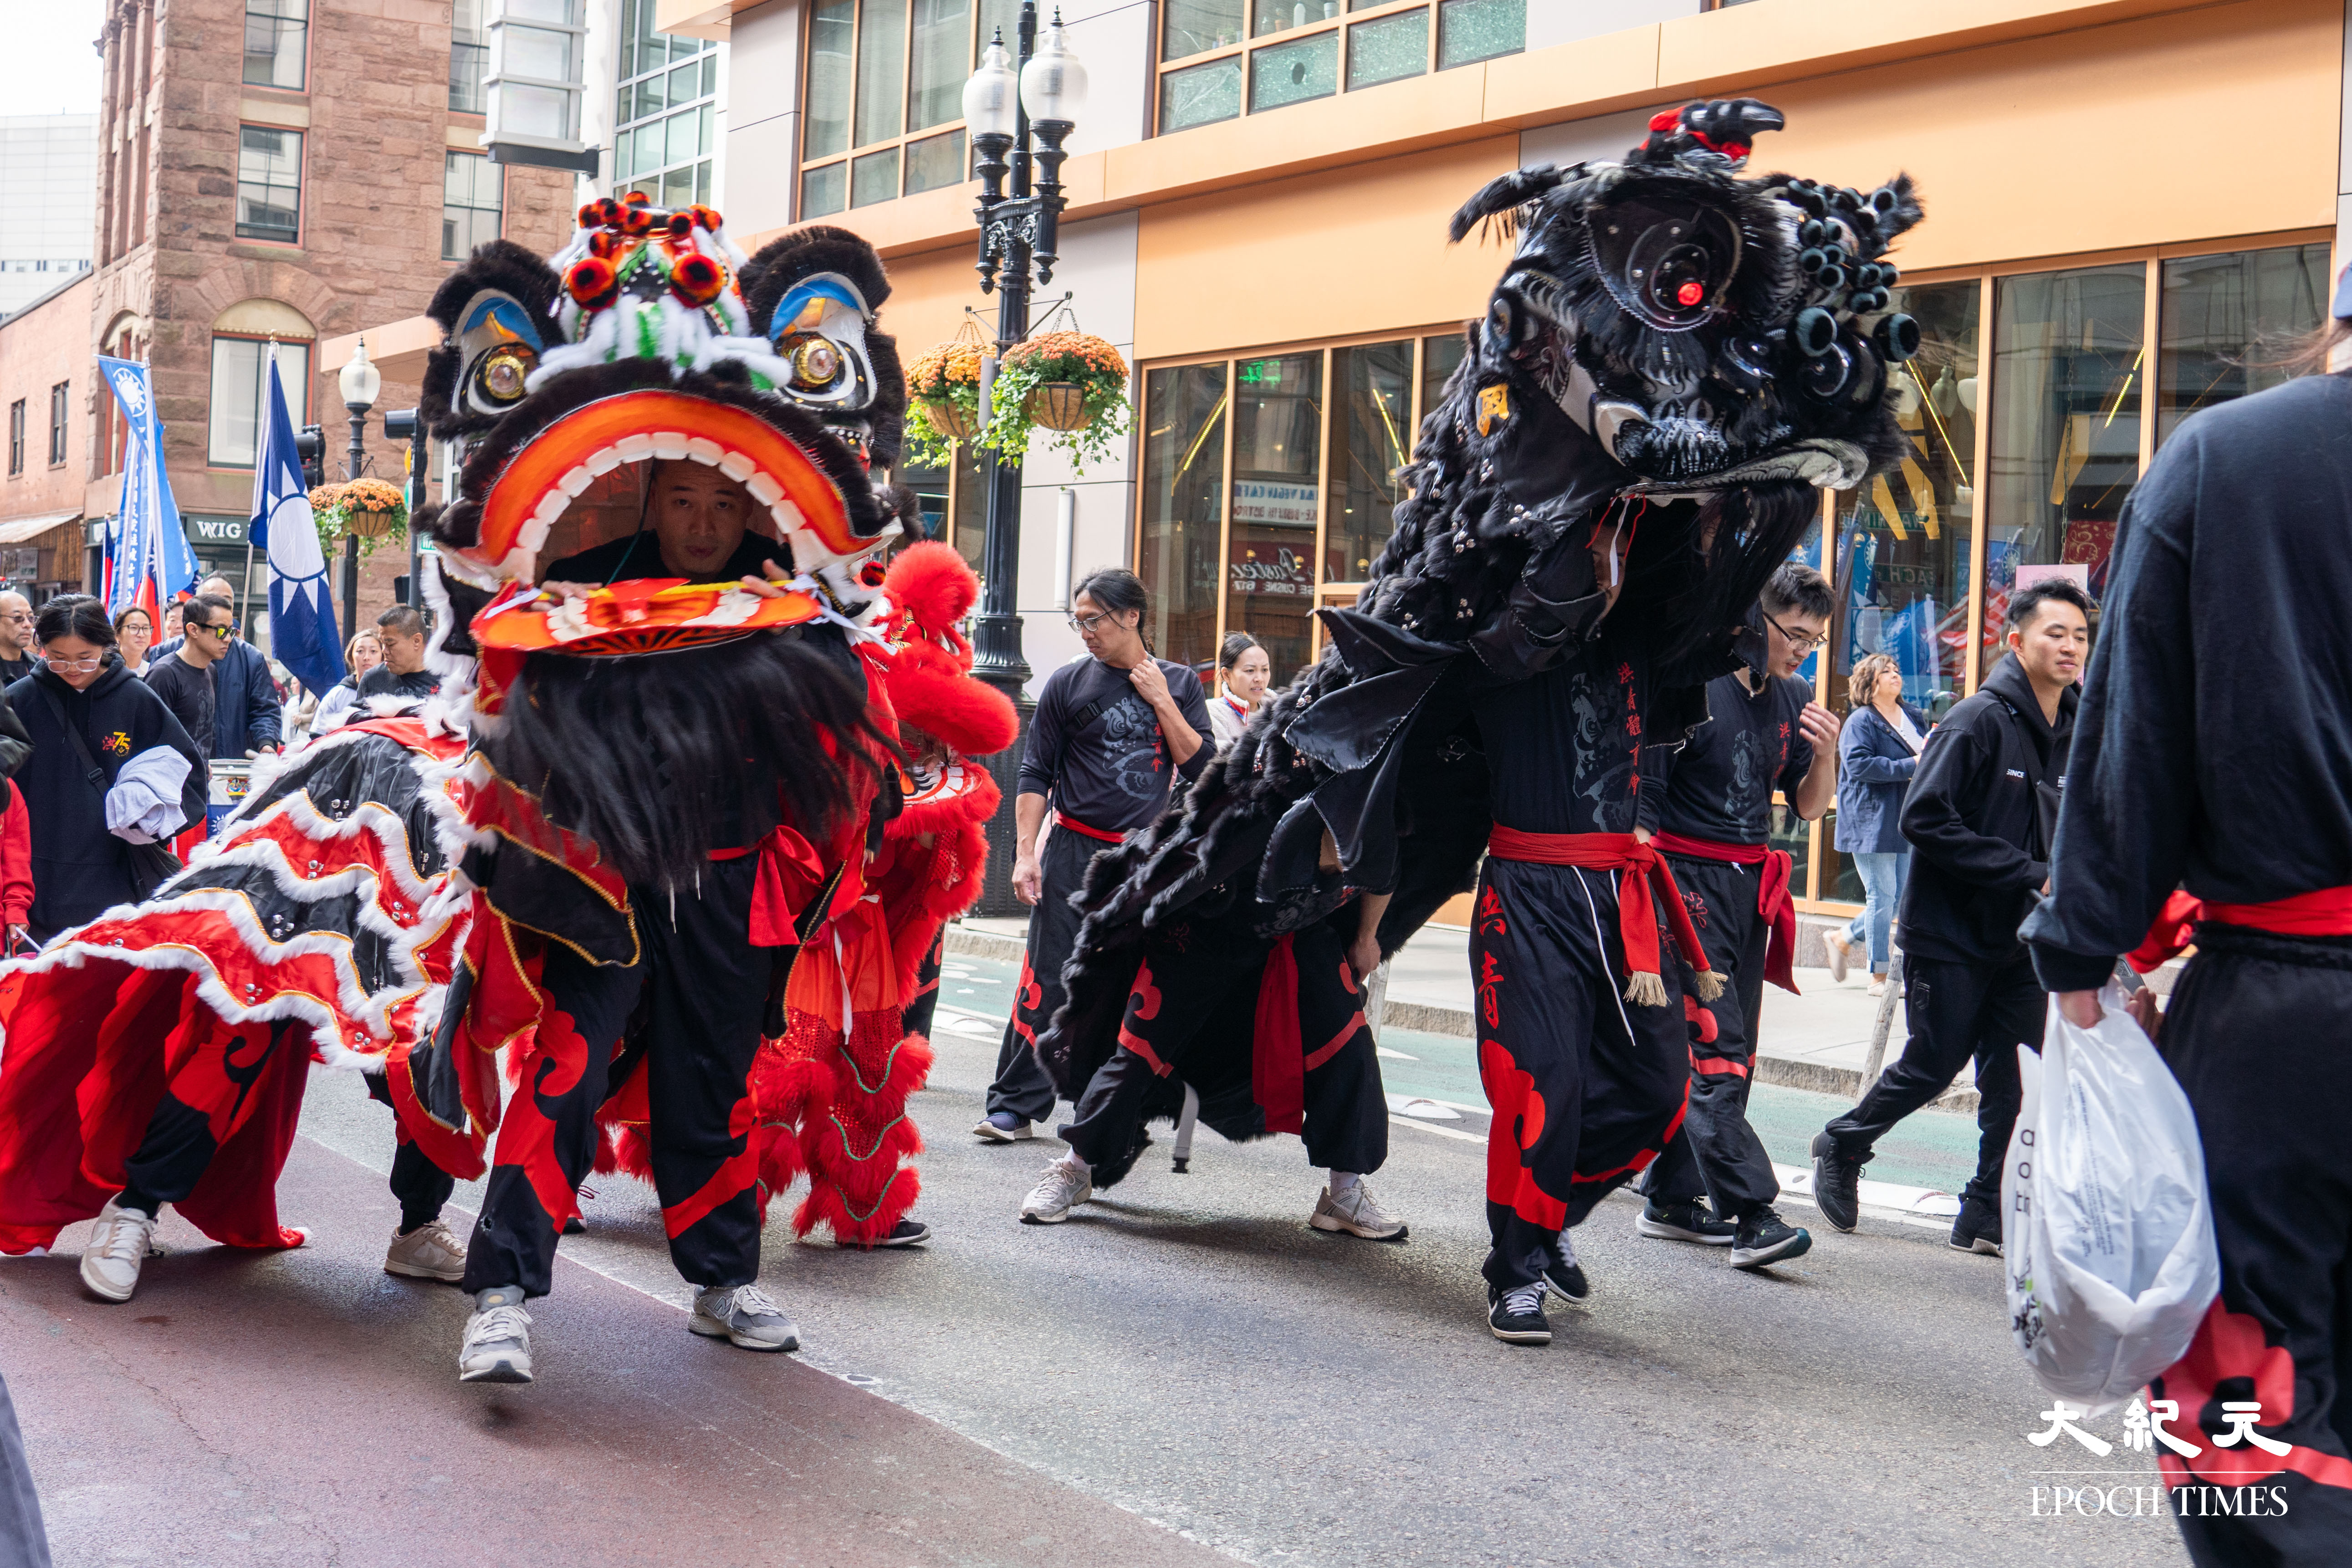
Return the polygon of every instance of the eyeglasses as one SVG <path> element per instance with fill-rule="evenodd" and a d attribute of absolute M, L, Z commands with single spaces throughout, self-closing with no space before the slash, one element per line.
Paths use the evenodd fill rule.
<path fill-rule="evenodd" d="M 1066 617 L 1071 628 L 1084 635 L 1094 632 L 1098 626 L 1110 617 L 1110 612 L 1099 612 L 1087 616 L 1070 615 Z"/>
<path fill-rule="evenodd" d="M 1826 635 L 1800 635 L 1792 633 L 1767 613 L 1759 612 L 1767 621 L 1790 645 L 1792 649 L 1801 658 L 1826 642 Z"/>
<path fill-rule="evenodd" d="M 210 624 L 196 622 L 187 622 L 184 628 L 189 631 L 204 631 L 224 638 L 233 637 L 235 633 L 235 623 Z"/>
<path fill-rule="evenodd" d="M 54 672 L 85 672 L 98 668 L 103 661 L 103 655 L 95 655 L 75 659 L 69 659 L 45 654 L 41 656 L 44 664 Z"/>

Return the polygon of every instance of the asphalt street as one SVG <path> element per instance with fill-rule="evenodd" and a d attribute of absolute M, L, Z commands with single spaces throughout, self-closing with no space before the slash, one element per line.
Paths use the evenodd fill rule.
<path fill-rule="evenodd" d="M 0 1262 L 0 1340 L 61 1564 L 247 1563 L 866 1564 L 1248 1562 L 1289 1564 L 2175 1564 L 2187 1561 L 2165 1517 L 2052 1516 L 2047 1488 L 2153 1485 L 2146 1457 L 2028 1444 L 2048 1405 L 2009 1344 L 1998 1261 L 1948 1251 L 1940 1230 L 1872 1218 L 1784 1269 L 1743 1275 L 1714 1250 L 1636 1237 L 1631 1195 L 1608 1200 L 1577 1237 L 1595 1289 L 1585 1309 L 1555 1305 L 1549 1349 L 1505 1348 L 1484 1327 L 1483 1118 L 1396 1122 L 1377 1191 L 1413 1226 L 1401 1246 L 1331 1237 L 1305 1226 L 1317 1183 L 1295 1138 L 1234 1147 L 1204 1131 L 1184 1176 L 1153 1152 L 1127 1182 L 1056 1228 L 1018 1225 L 1016 1206 L 1058 1143 L 982 1146 L 968 1136 L 992 1060 L 1002 983 L 982 961 L 952 961 L 931 1087 L 913 1103 L 929 1142 L 919 1213 L 938 1231 L 927 1250 L 866 1254 L 796 1243 L 772 1226 L 763 1280 L 798 1317 L 806 1349 L 793 1358 L 754 1356 L 690 1336 L 651 1193 L 625 1180 L 603 1181 L 534 1329 L 540 1381 L 527 1389 L 461 1388 L 453 1363 L 467 1304 L 455 1289 L 392 1279 L 376 1269 L 395 1212 L 378 1177 L 392 1153 L 391 1119 L 348 1078 L 316 1072 L 280 1209 L 317 1235 L 312 1247 L 258 1258 L 212 1248 L 174 1219 L 133 1303 L 110 1308 L 80 1293 L 71 1256 Z M 1390 1034 L 1390 1090 L 1474 1106 L 1433 1037 Z M 1921 1159 L 1966 1148 L 1973 1125 L 1946 1115 L 1919 1129 Z"/>

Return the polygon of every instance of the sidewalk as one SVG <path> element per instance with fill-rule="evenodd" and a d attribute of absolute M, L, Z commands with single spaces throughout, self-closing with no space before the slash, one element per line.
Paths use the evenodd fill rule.
<path fill-rule="evenodd" d="M 1799 968 L 1794 971 L 1800 995 L 1767 986 L 1756 1074 L 1759 1082 L 1858 1098 L 1879 1004 L 1867 994 L 1867 974 L 1859 965 L 1843 984 L 1833 983 L 1826 968 Z M 1383 1021 L 1395 1026 L 1467 1038 L 1473 1036 L 1468 933 L 1461 929 L 1430 926 L 1418 932 L 1392 959 Z M 1020 918 L 967 919 L 950 928 L 949 951 L 1019 961 L 1027 922 Z M 1947 1091 L 1935 1108 L 1974 1114 L 1976 1092 L 1965 1085 Z M 1899 1002 L 1894 1010 L 1884 1066 L 1900 1056 L 1907 1033 Z"/>

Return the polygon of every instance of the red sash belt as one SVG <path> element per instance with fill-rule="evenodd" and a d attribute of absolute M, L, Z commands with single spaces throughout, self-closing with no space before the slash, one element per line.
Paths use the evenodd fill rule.
<path fill-rule="evenodd" d="M 1551 834 L 1526 832 L 1497 825 L 1491 833 L 1487 852 L 1497 859 L 1623 872 L 1619 893 L 1619 923 L 1630 975 L 1625 998 L 1642 1005 L 1664 1005 L 1668 998 L 1662 976 L 1656 905 L 1664 905 L 1673 937 L 1698 973 L 1696 988 L 1702 1000 L 1711 1001 L 1720 994 L 1725 976 L 1706 967 L 1706 956 L 1668 866 L 1654 843 L 1640 843 L 1630 834 Z"/>
<path fill-rule="evenodd" d="M 1116 844 L 1124 842 L 1124 834 L 1102 829 L 1083 823 L 1056 809 L 1054 819 L 1055 826 L 1103 842 Z"/>
<path fill-rule="evenodd" d="M 2261 905 L 2205 902 L 2182 890 L 2172 893 L 2142 944 L 2127 957 L 2137 973 L 2149 973 L 2191 944 L 2193 925 L 2203 920 L 2284 935 L 2352 935 L 2352 886 L 2313 890 Z"/>
<path fill-rule="evenodd" d="M 1760 865 L 1758 911 L 1771 928 L 1764 973 L 1767 979 L 1793 994 L 1800 994 L 1792 975 L 1797 923 L 1790 889 L 1794 858 L 1787 851 L 1776 850 L 1764 844 L 1736 844 L 1659 832 L 1652 839 L 1653 846 L 1668 854 L 1741 865 Z"/>

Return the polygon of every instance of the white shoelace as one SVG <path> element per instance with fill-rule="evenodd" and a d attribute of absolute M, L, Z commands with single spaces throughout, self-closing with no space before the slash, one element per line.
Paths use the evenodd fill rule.
<path fill-rule="evenodd" d="M 469 1326 L 467 1341 L 468 1348 L 488 1343 L 524 1338 L 527 1327 L 532 1321 L 525 1310 L 518 1305 L 500 1305 L 478 1313 Z"/>
<path fill-rule="evenodd" d="M 100 1248 L 100 1255 L 108 1261 L 125 1262 L 142 1258 L 148 1254 L 154 1222 L 139 1220 L 119 1212 L 109 1225 Z"/>
<path fill-rule="evenodd" d="M 756 1285 L 747 1285 L 735 1289 L 732 1300 L 732 1310 L 752 1318 L 768 1317 L 781 1318 L 785 1316 L 780 1304 Z"/>
<path fill-rule="evenodd" d="M 1540 1313 L 1544 1290 L 1542 1285 L 1531 1285 L 1514 1289 L 1504 1293 L 1502 1300 L 1506 1312 L 1512 1315 L 1532 1315 Z"/>

